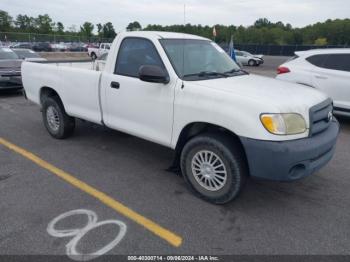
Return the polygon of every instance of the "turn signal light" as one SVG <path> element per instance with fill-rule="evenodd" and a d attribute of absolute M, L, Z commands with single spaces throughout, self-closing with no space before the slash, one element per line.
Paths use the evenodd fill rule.
<path fill-rule="evenodd" d="M 289 68 L 285 67 L 279 67 L 277 70 L 277 74 L 281 74 L 288 73 L 290 72 Z"/>

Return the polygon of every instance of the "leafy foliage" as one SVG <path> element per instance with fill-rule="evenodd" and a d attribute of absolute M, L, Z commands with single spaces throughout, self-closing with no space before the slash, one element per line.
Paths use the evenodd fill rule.
<path fill-rule="evenodd" d="M 142 28 L 139 22 L 135 21 L 136 22 L 129 23 L 129 24 L 126 29 L 129 31 L 137 31 L 142 29 Z"/>
<path fill-rule="evenodd" d="M 254 44 L 293 45 L 299 45 L 303 44 L 312 45 L 350 45 L 350 19 L 343 19 L 329 20 L 304 27 L 305 28 L 294 28 L 289 24 L 285 24 L 280 21 L 275 23 L 270 21 L 266 18 L 259 18 L 253 25 L 248 27 L 231 25 L 215 25 L 217 33 L 216 41 L 220 43 L 230 41 L 233 34 L 235 43 Z M 64 25 L 60 22 L 55 23 L 47 14 L 32 17 L 20 14 L 14 19 L 5 11 L 0 10 L 0 32 L 18 32 L 47 34 L 74 35 L 88 39 L 95 36 L 94 31 L 95 26 L 90 22 L 85 22 L 78 31 L 75 25 L 70 26 L 66 32 Z M 213 38 L 213 26 L 188 24 L 184 25 L 147 25 L 143 30 L 141 25 L 137 20 L 128 24 L 126 29 L 130 31 L 137 30 L 181 32 L 198 35 L 208 38 Z M 104 24 L 99 23 L 96 25 L 98 38 L 113 38 L 117 35 L 111 21 Z"/>
<path fill-rule="evenodd" d="M 318 23 L 301 28 L 294 28 L 289 24 L 285 24 L 281 21 L 274 23 L 265 18 L 260 18 L 251 26 L 247 27 L 230 25 L 231 26 L 219 25 L 215 25 L 217 33 L 216 42 L 229 42 L 232 34 L 236 43 L 257 44 L 268 44 L 283 45 L 287 44 L 291 45 L 312 44 L 319 43 L 324 45 L 325 43 L 317 39 L 325 39 L 327 44 L 334 45 L 343 45 L 350 44 L 350 19 L 344 19 L 328 20 L 322 23 Z M 161 31 L 167 31 L 180 32 L 194 34 L 209 38 L 213 38 L 212 33 L 212 27 L 207 26 L 186 24 L 187 25 L 173 25 L 169 26 L 155 25 L 148 25 L 142 30 Z"/>
<path fill-rule="evenodd" d="M 81 34 L 88 38 L 92 37 L 94 28 L 94 25 L 93 24 L 89 22 L 85 22 L 80 28 L 80 30 Z"/>

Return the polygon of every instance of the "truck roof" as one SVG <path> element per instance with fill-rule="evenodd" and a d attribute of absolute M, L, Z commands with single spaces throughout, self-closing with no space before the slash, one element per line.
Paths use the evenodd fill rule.
<path fill-rule="evenodd" d="M 190 39 L 205 40 L 209 40 L 209 39 L 202 37 L 190 34 L 182 33 L 169 32 L 157 31 L 134 31 L 130 32 L 123 32 L 118 35 L 126 36 L 130 36 L 147 37 L 156 37 L 160 39 L 164 38 L 165 39 Z"/>

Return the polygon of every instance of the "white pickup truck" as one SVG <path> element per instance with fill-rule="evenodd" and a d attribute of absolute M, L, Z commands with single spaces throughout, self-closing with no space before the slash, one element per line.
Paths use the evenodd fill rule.
<path fill-rule="evenodd" d="M 119 34 L 114 41 L 102 72 L 82 68 L 81 65 L 50 64 L 29 62 L 24 62 L 22 66 L 23 82 L 27 98 L 41 106 L 44 124 L 50 134 L 58 140 L 72 135 L 75 125 L 75 118 L 83 119 L 134 135 L 176 150 L 173 167 L 179 167 L 190 188 L 195 193 L 202 198 L 213 203 L 222 204 L 231 200 L 239 194 L 248 176 L 281 181 L 293 181 L 312 174 L 330 161 L 334 153 L 339 129 L 338 123 L 332 114 L 332 101 L 324 94 L 312 89 L 295 84 L 249 74 L 239 68 L 235 62 L 217 45 L 210 40 L 196 36 L 176 33 L 156 32 L 130 32 Z"/>
<path fill-rule="evenodd" d="M 104 54 L 109 53 L 109 52 L 111 45 L 110 43 L 101 43 L 98 48 L 91 48 L 93 47 L 88 48 L 88 55 L 94 60 L 95 60 L 100 57 Z"/>

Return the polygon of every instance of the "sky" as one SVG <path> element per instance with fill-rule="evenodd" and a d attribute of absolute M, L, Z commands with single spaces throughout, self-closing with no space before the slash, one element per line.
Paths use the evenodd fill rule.
<path fill-rule="evenodd" d="M 26 14 L 30 16 L 35 16 L 46 13 L 50 15 L 55 22 L 61 21 L 67 29 L 74 24 L 78 27 L 86 21 L 94 23 L 101 23 L 112 22 L 117 32 L 124 31 L 129 22 L 135 21 L 139 21 L 143 27 L 149 24 L 159 24 L 163 25 L 180 24 L 184 24 L 184 3 L 186 6 L 186 23 L 208 25 L 220 24 L 229 25 L 231 24 L 248 26 L 253 24 L 257 19 L 265 17 L 274 22 L 281 21 L 285 23 L 290 23 L 294 27 L 300 27 L 329 19 L 344 18 L 350 18 L 350 0 L 186 0 L 92 0 L 1 0 L 0 9 L 8 12 L 11 16 L 15 17 L 19 14 Z"/>

